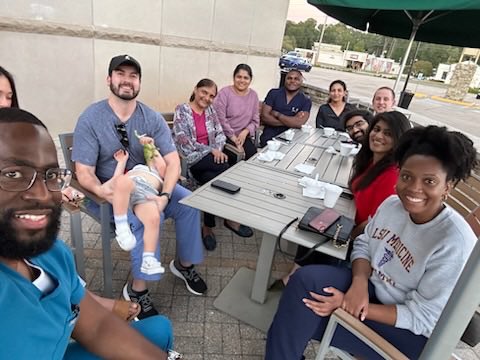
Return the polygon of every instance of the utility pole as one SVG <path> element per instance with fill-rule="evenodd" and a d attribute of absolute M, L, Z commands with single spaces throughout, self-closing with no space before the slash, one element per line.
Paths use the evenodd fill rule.
<path fill-rule="evenodd" d="M 315 62 L 315 64 L 318 63 L 319 55 L 320 57 L 321 45 L 322 43 L 325 30 L 328 18 L 328 17 L 326 14 L 325 17 L 324 23 L 322 27 L 321 33 L 319 38 L 319 42 L 317 54 Z"/>
<path fill-rule="evenodd" d="M 395 48 L 397 39 L 395 38 L 394 37 L 391 45 L 391 46 L 387 55 L 387 57 L 391 59 L 393 54 L 393 52 Z"/>

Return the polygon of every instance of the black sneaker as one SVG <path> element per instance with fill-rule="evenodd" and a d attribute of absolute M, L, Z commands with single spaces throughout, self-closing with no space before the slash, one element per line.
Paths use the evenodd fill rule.
<path fill-rule="evenodd" d="M 172 273 L 176 276 L 184 281 L 187 288 L 190 292 L 196 295 L 202 295 L 207 291 L 207 286 L 203 279 L 200 276 L 195 269 L 193 265 L 188 268 L 184 268 L 178 265 L 178 263 L 174 260 L 172 260 L 169 266 Z"/>
<path fill-rule="evenodd" d="M 137 321 L 153 316 L 158 315 L 158 311 L 154 308 L 153 302 L 150 296 L 148 289 L 140 292 L 135 291 L 131 288 L 131 284 L 127 282 L 123 288 L 123 299 L 134 302 L 140 304 L 141 308 L 140 312 L 134 320 Z"/>

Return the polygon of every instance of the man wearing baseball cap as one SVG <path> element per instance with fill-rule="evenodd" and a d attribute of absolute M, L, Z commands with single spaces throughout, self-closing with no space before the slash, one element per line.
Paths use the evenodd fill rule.
<path fill-rule="evenodd" d="M 141 78 L 141 67 L 137 60 L 132 57 L 128 55 L 120 55 L 113 57 L 110 62 L 108 70 L 108 75 L 111 76 L 113 71 L 118 69 L 120 66 L 125 65 L 129 65 L 135 68 L 140 78 Z"/>
<path fill-rule="evenodd" d="M 122 149 L 129 153 L 126 171 L 138 164 L 145 164 L 143 149 L 135 134 L 145 134 L 153 139 L 166 163 L 166 170 L 162 192 L 153 198 L 163 218 L 171 218 L 175 220 L 177 248 L 177 255 L 170 265 L 172 272 L 184 281 L 188 290 L 194 294 L 201 295 L 206 292 L 207 287 L 204 281 L 196 271 L 194 265 L 203 262 L 203 248 L 200 229 L 200 211 L 178 203 L 191 192 L 177 184 L 180 172 L 180 160 L 168 126 L 161 115 L 136 99 L 140 91 L 141 77 L 141 65 L 131 55 L 118 55 L 111 59 L 108 69 L 107 84 L 111 90 L 108 99 L 102 100 L 89 106 L 79 117 L 74 133 L 74 144 L 72 158 L 76 164 L 76 172 L 80 184 L 93 193 L 111 203 L 113 195 L 112 177 L 116 168 L 115 152 Z M 143 249 L 143 225 L 130 210 L 126 219 L 137 241 L 135 248 L 130 252 L 133 282 L 125 284 L 123 291 L 124 299 L 140 303 L 142 310 L 138 319 L 149 317 L 157 314 L 147 288 L 147 281 L 160 280 L 161 274 L 148 275 L 140 271 Z M 156 257 L 158 260 L 160 249 L 157 247 Z"/>

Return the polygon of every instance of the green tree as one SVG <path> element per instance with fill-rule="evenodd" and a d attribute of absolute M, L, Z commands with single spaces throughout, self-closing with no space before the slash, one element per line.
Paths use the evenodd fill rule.
<path fill-rule="evenodd" d="M 289 51 L 293 50 L 297 47 L 296 42 L 296 38 L 290 35 L 285 35 L 283 39 L 282 48 L 283 50 L 288 52 Z"/>
<path fill-rule="evenodd" d="M 296 47 L 308 49 L 312 48 L 315 41 L 318 41 L 320 34 L 319 30 L 317 28 L 317 23 L 315 19 L 310 18 L 305 21 L 297 23 L 291 21 L 287 21 L 285 30 L 284 37 L 288 36 L 295 39 L 295 43 Z"/>
<path fill-rule="evenodd" d="M 325 29 L 323 41 L 325 43 L 340 45 L 342 46 L 342 50 L 345 50 L 348 44 L 353 42 L 352 30 L 345 25 L 340 23 L 332 25 L 327 25 Z"/>
<path fill-rule="evenodd" d="M 396 39 L 375 34 L 367 33 L 352 28 L 340 23 L 327 25 L 326 26 L 322 43 L 341 45 L 343 51 L 348 48 L 357 51 L 364 51 L 377 56 L 387 56 L 399 62 L 401 62 L 408 45 L 408 40 L 402 39 Z M 317 30 L 317 22 L 313 19 L 307 19 L 306 21 L 297 23 L 287 21 L 285 32 L 285 38 L 290 37 L 284 41 L 284 48 L 291 47 L 298 47 L 310 49 L 315 41 L 318 41 L 323 25 L 320 25 Z M 433 68 L 437 68 L 439 63 L 454 63 L 459 60 L 462 48 L 444 45 L 425 43 L 421 43 L 416 58 L 417 60 L 429 62 Z M 414 51 L 412 51 L 406 64 L 410 64 Z M 412 49 L 416 49 L 416 43 L 412 45 Z"/>
<path fill-rule="evenodd" d="M 422 72 L 424 76 L 431 76 L 433 73 L 433 66 L 431 62 L 423 60 L 419 60 L 414 63 L 412 71 L 413 74 L 417 75 Z"/>
<path fill-rule="evenodd" d="M 353 51 L 362 52 L 366 51 L 365 50 L 365 42 L 362 40 L 358 40 L 353 46 Z"/>

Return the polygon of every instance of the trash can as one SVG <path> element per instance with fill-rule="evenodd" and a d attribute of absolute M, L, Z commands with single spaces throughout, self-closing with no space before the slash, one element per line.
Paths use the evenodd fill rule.
<path fill-rule="evenodd" d="M 406 90 L 407 91 L 402 91 L 399 99 L 398 106 L 405 109 L 408 109 L 409 106 L 413 97 L 414 97 L 414 93 L 410 91 Z"/>
<path fill-rule="evenodd" d="M 280 78 L 279 87 L 283 87 L 285 83 L 285 80 L 287 73 L 291 70 L 287 68 L 284 68 L 280 70 Z"/>

